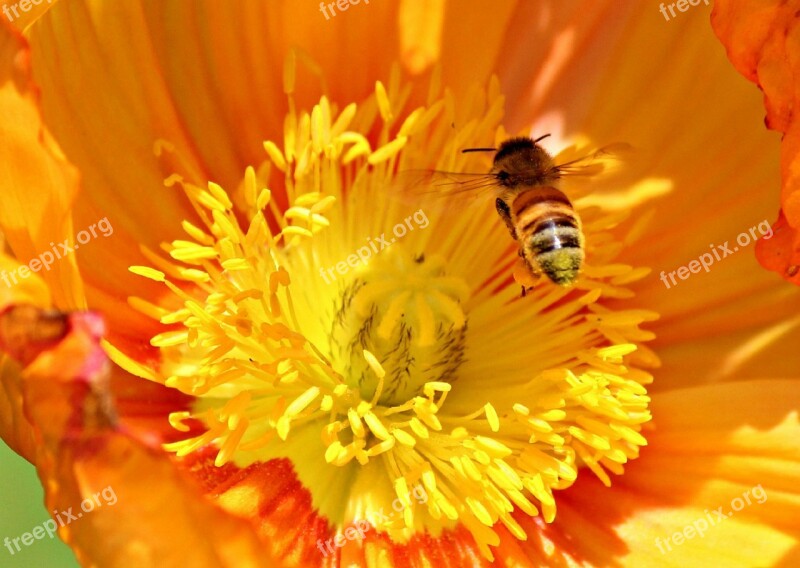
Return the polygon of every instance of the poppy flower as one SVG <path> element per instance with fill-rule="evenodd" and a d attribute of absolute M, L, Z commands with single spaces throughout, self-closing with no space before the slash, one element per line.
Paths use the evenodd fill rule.
<path fill-rule="evenodd" d="M 787 565 L 798 555 L 797 345 L 800 301 L 795 288 L 759 268 L 748 248 L 781 234 L 766 219 L 778 144 L 758 127 L 759 101 L 728 63 L 699 5 L 667 22 L 653 6 L 592 2 L 562 7 L 506 1 L 497 5 L 435 3 L 292 5 L 125 2 L 111 8 L 60 0 L 20 33 L 4 27 L 0 47 L 0 106 L 4 115 L 1 225 L 12 255 L 4 255 L 0 339 L 4 351 L 1 434 L 8 444 L 37 467 L 61 535 L 84 565 L 300 566 Z M 581 222 L 585 257 L 579 279 L 565 287 L 541 278 L 523 295 L 514 276 L 518 250 L 485 187 L 492 155 L 463 148 L 498 148 L 509 136 L 544 136 L 540 143 L 570 175 L 561 180 Z M 628 160 L 595 151 L 619 140 L 636 149 Z M 691 58 L 706 53 L 706 69 L 699 76 Z M 97 498 L 113 487 L 114 505 Z M 81 505 L 81 518 L 58 516 Z"/>

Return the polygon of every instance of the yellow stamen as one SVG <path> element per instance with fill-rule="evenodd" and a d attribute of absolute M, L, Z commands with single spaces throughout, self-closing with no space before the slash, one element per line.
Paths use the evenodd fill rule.
<path fill-rule="evenodd" d="M 558 493 L 590 470 L 605 484 L 647 443 L 640 430 L 650 418 L 646 387 L 653 377 L 630 363 L 629 355 L 655 363 L 657 357 L 642 344 L 653 336 L 639 326 L 658 317 L 652 311 L 611 308 L 606 299 L 627 300 L 634 294 L 624 286 L 645 276 L 648 270 L 614 262 L 620 247 L 611 230 L 624 220 L 620 212 L 579 208 L 589 247 L 585 272 L 573 289 L 542 285 L 522 299 L 517 288 L 503 285 L 510 241 L 490 202 L 483 215 L 464 212 L 453 199 L 445 212 L 432 200 L 420 196 L 412 208 L 391 193 L 397 169 L 489 170 L 485 157 L 458 152 L 502 137 L 503 98 L 496 80 L 485 93 L 473 90 L 462 107 L 449 91 L 441 99 L 436 70 L 427 105 L 400 117 L 410 93 L 397 70 L 361 105 L 349 104 L 341 111 L 325 97 L 307 113 L 295 107 L 296 60 L 314 66 L 293 50 L 288 55 L 282 81 L 290 102 L 282 143 L 264 141 L 265 163 L 245 170 L 238 192 L 230 194 L 216 183 L 195 184 L 173 175 L 164 183 L 183 190 L 203 224 L 182 223 L 189 240 L 176 240 L 166 247 L 170 259 L 142 250 L 156 268 L 130 267 L 133 273 L 164 284 L 174 297 L 164 307 L 131 298 L 131 306 L 170 327 L 150 340 L 162 353 L 155 370 L 106 345 L 113 360 L 131 372 L 197 397 L 191 411 L 171 413 L 169 421 L 178 431 L 189 432 L 188 420 L 200 420 L 208 430 L 201 435 L 164 446 L 182 457 L 212 443 L 218 450 L 216 465 L 232 462 L 240 466 L 281 456 L 289 456 L 301 481 L 310 487 L 321 513 L 340 527 L 353 520 L 340 508 L 316 494 L 314 479 L 339 476 L 383 475 L 384 483 L 372 483 L 363 506 L 376 511 L 398 498 L 404 509 L 385 530 L 398 541 L 420 531 L 464 524 L 488 559 L 499 538 L 493 527 L 500 522 L 518 539 L 527 537 L 512 515 L 515 509 L 553 521 Z M 280 195 L 265 187 L 269 170 L 283 176 Z M 421 487 L 429 496 L 423 503 L 415 497 Z M 574 197 L 586 196 L 586 189 L 575 188 Z"/>

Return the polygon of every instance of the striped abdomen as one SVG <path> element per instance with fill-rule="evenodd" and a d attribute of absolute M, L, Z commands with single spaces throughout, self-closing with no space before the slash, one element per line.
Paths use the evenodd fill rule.
<path fill-rule="evenodd" d="M 571 285 L 577 278 L 584 258 L 583 241 L 579 220 L 570 202 L 564 193 L 553 187 L 536 187 L 519 194 L 510 206 L 511 213 L 523 256 L 533 270 L 544 272 L 554 283 L 565 286 Z"/>

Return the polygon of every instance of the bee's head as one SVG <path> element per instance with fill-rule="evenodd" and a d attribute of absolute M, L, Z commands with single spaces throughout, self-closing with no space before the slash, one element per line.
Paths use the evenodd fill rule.
<path fill-rule="evenodd" d="M 559 177 L 551 156 L 535 142 L 541 139 L 534 140 L 529 137 L 516 137 L 504 141 L 498 149 L 493 161 L 493 171 L 501 185 L 509 186 L 542 184 L 553 181 Z"/>

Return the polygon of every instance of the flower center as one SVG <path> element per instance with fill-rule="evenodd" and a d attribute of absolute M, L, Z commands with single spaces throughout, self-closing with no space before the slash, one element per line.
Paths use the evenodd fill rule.
<path fill-rule="evenodd" d="M 462 280 L 444 275 L 444 260 L 438 258 L 412 257 L 398 246 L 377 258 L 350 283 L 344 292 L 332 323 L 330 346 L 334 368 L 350 387 L 357 389 L 365 400 L 376 398 L 379 405 L 400 404 L 422 393 L 426 383 L 435 382 L 451 383 L 456 377 L 456 372 L 463 359 L 466 328 L 466 318 L 461 306 L 468 294 L 468 287 Z M 365 349 L 388 371 L 386 377 L 379 377 L 370 366 L 370 362 L 361 355 Z"/>
<path fill-rule="evenodd" d="M 517 509 L 552 522 L 556 512 L 554 491 L 570 486 L 584 466 L 606 483 L 646 442 L 639 430 L 650 418 L 645 387 L 652 377 L 623 359 L 638 349 L 640 365 L 656 360 L 640 343 L 651 337 L 637 326 L 657 316 L 644 310 L 615 311 L 603 304 L 606 298 L 625 299 L 633 295 L 624 286 L 649 272 L 612 262 L 620 247 L 611 231 L 620 221 L 619 215 L 581 206 L 581 188 L 571 191 L 586 230 L 586 263 L 581 279 L 569 290 L 546 282 L 522 299 L 509 280 L 511 257 L 508 233 L 489 205 L 481 213 L 444 211 L 429 199 L 414 204 L 431 221 L 347 270 L 333 270 L 371 238 L 409 217 L 407 203 L 386 197 L 398 170 L 433 168 L 455 171 L 489 171 L 457 150 L 505 137 L 500 124 L 503 99 L 494 80 L 486 94 L 476 89 L 459 109 L 450 95 L 430 89 L 429 105 L 410 112 L 399 126 L 395 123 L 410 93 L 395 74 L 387 89 L 379 82 L 373 95 L 359 107 L 352 103 L 338 113 L 325 97 L 310 113 L 297 113 L 291 100 L 283 148 L 266 141 L 267 162 L 256 170 L 248 167 L 241 187 L 230 194 L 212 182 L 205 189 L 174 176 L 167 183 L 181 185 L 203 220 L 204 228 L 183 222 L 189 239 L 171 243 L 168 262 L 151 255 L 158 268 L 132 267 L 133 272 L 166 284 L 182 304 L 173 310 L 135 299 L 131 303 L 170 328 L 151 340 L 161 351 L 160 366 L 148 369 L 110 347 L 111 358 L 130 371 L 197 397 L 192 412 L 174 412 L 170 420 L 177 430 L 189 432 L 188 419 L 201 420 L 207 431 L 166 447 L 181 457 L 210 444 L 218 446 L 217 466 L 233 460 L 238 466 L 288 456 L 321 513 L 340 527 L 400 500 L 404 513 L 378 528 L 396 539 L 464 524 L 489 559 L 500 538 L 492 527 L 501 522 L 520 540 L 527 536 L 512 514 Z M 279 207 L 264 183 L 277 168 L 289 208 Z M 290 64 L 284 89 L 292 98 L 295 72 Z"/>

